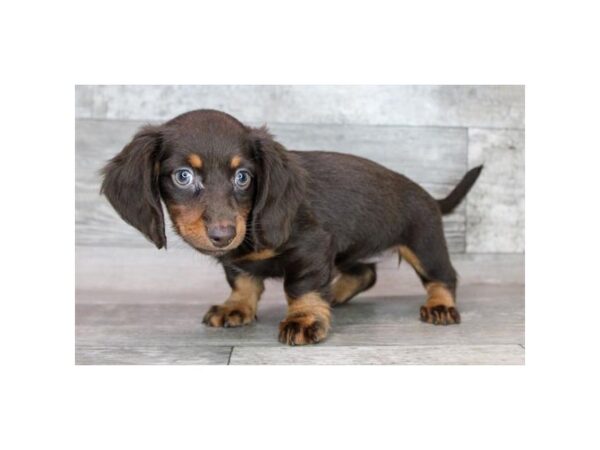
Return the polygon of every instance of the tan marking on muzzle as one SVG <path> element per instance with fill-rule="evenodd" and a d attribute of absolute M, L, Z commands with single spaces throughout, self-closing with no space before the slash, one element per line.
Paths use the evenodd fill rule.
<path fill-rule="evenodd" d="M 244 211 L 236 216 L 235 222 L 236 234 L 230 244 L 222 248 L 215 247 L 211 242 L 207 234 L 206 225 L 202 217 L 203 211 L 198 208 L 190 207 L 174 204 L 167 204 L 167 208 L 178 233 L 190 244 L 203 250 L 211 251 L 226 252 L 238 247 L 242 242 L 246 233 L 246 217 L 242 214 L 247 213 Z"/>
<path fill-rule="evenodd" d="M 202 211 L 198 209 L 186 207 L 184 206 L 171 204 L 166 206 L 177 231 L 183 238 L 190 241 L 195 244 L 198 243 L 207 248 L 211 248 L 213 247 L 208 238 L 205 225 L 202 216 Z"/>

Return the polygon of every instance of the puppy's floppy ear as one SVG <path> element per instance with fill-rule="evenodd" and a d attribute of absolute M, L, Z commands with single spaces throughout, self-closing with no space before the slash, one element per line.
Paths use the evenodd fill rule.
<path fill-rule="evenodd" d="M 161 134 L 158 127 L 148 126 L 143 128 L 136 134 L 131 142 L 103 168 L 102 173 L 104 177 L 101 190 L 122 219 L 140 231 L 160 249 L 166 245 L 164 218 L 160 199 L 158 179 L 159 175 L 159 161 Z"/>
<path fill-rule="evenodd" d="M 257 190 L 252 216 L 253 240 L 261 247 L 277 248 L 287 240 L 291 231 L 293 220 L 304 195 L 306 173 L 293 157 L 282 145 L 276 142 L 266 128 L 266 126 L 258 129 L 251 129 L 249 136 L 255 159 L 258 163 Z"/>

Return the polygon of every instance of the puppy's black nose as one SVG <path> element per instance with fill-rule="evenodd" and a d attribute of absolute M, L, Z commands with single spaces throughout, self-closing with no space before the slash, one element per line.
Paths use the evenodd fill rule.
<path fill-rule="evenodd" d="M 214 246 L 221 248 L 226 246 L 232 241 L 236 234 L 236 230 L 235 226 L 231 225 L 218 225 L 214 226 L 208 227 L 207 232 L 208 237 Z"/>

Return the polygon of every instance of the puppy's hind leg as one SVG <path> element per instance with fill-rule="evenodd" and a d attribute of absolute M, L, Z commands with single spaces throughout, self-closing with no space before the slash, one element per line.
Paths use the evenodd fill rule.
<path fill-rule="evenodd" d="M 355 263 L 338 269 L 339 273 L 333 280 L 331 288 L 331 305 L 334 306 L 345 304 L 358 294 L 371 288 L 376 282 L 376 265 L 373 263 Z"/>
<path fill-rule="evenodd" d="M 427 301 L 420 309 L 420 317 L 423 322 L 438 325 L 458 324 L 461 320 L 456 304 L 455 296 L 457 280 L 456 273 L 451 264 L 440 219 L 436 226 L 430 226 L 420 230 L 408 243 L 399 247 L 400 256 L 412 265 L 422 282 L 427 292 Z"/>

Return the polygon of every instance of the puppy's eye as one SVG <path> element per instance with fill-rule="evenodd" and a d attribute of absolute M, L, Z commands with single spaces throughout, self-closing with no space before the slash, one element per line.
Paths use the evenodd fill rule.
<path fill-rule="evenodd" d="M 246 189 L 250 184 L 252 178 L 250 172 L 244 169 L 241 169 L 236 172 L 234 179 L 234 182 L 237 187 L 241 189 Z"/>
<path fill-rule="evenodd" d="M 182 169 L 178 169 L 173 172 L 172 177 L 175 184 L 181 187 L 185 187 L 190 185 L 194 179 L 194 173 L 189 169 L 184 168 Z"/>

